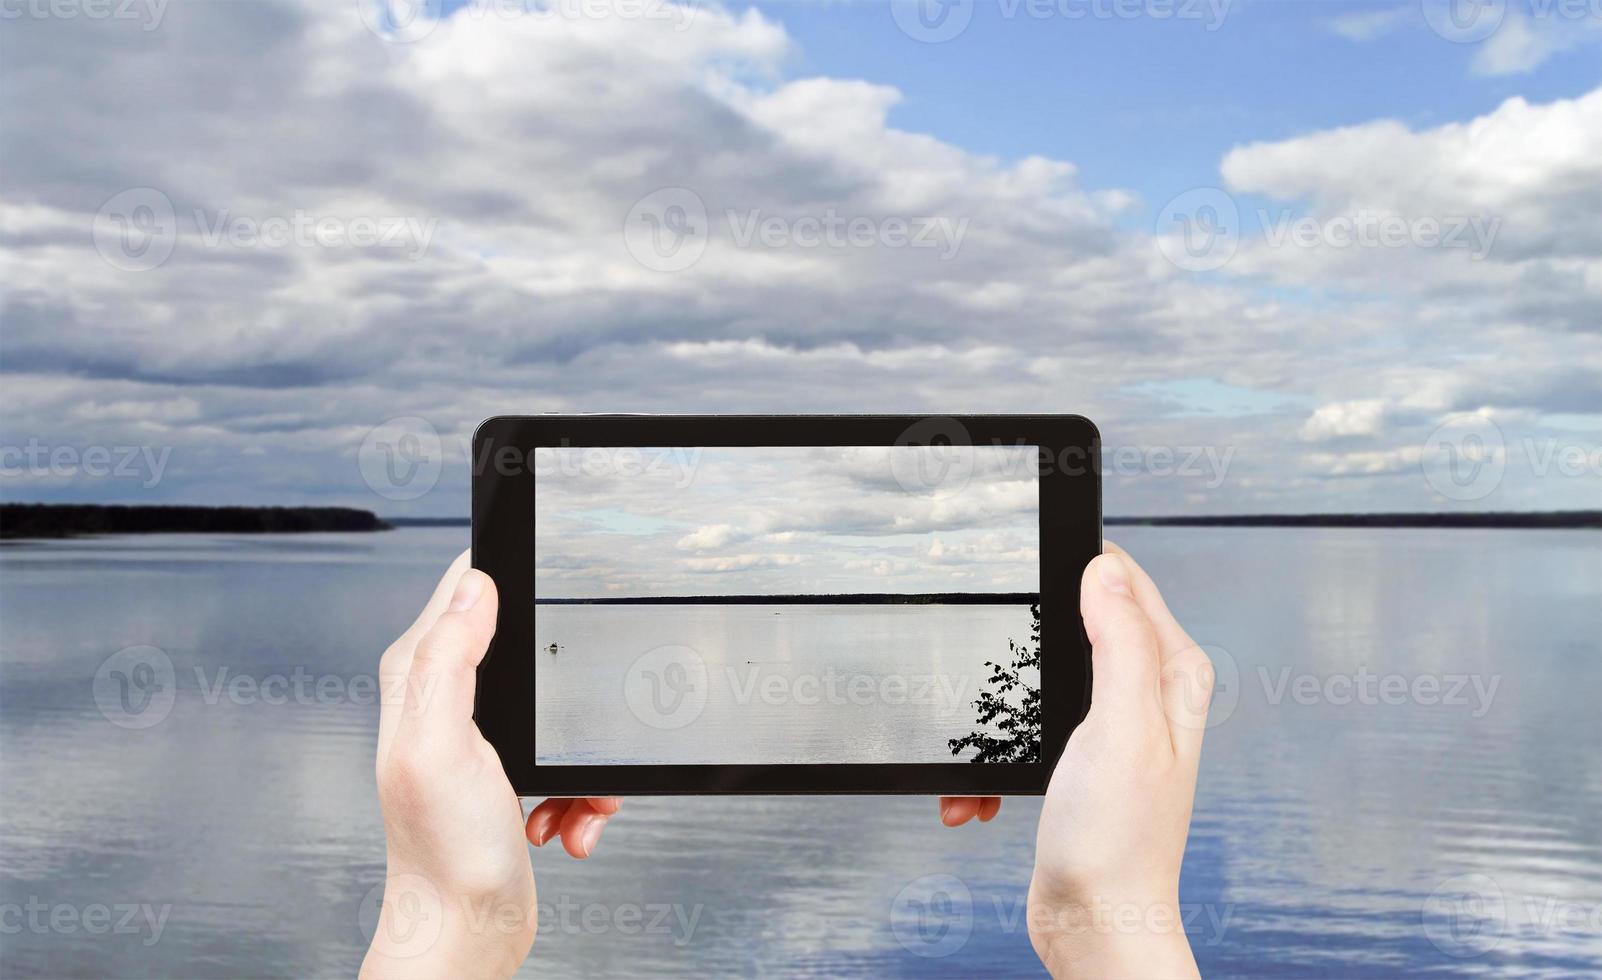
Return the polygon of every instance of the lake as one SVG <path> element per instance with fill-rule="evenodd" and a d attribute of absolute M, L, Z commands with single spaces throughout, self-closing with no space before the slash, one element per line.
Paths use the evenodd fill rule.
<path fill-rule="evenodd" d="M 1152 571 L 1179 617 L 1219 664 L 1220 687 L 1204 757 L 1181 897 L 1202 971 L 1215 976 L 1575 975 L 1602 972 L 1602 542 L 1597 532 L 1119 528 L 1114 535 Z M 0 971 L 9 976 L 351 976 L 359 963 L 383 865 L 382 831 L 372 780 L 377 655 L 410 619 L 468 533 L 459 528 L 273 538 L 163 536 L 25 544 L 0 548 Z M 528 976 L 704 976 L 709 975 L 1040 976 L 1022 917 L 1039 803 L 1010 798 L 993 824 L 943 829 L 928 798 L 629 799 L 586 863 L 548 847 L 534 854 L 542 921 Z M 171 663 L 174 699 L 130 704 L 138 664 L 152 661 L 152 647 Z"/>
<path fill-rule="evenodd" d="M 536 760 L 542 764 L 653 764 L 958 763 L 973 755 L 953 756 L 947 741 L 980 729 L 972 704 L 992 674 L 985 661 L 1012 663 L 1009 640 L 1030 645 L 1031 613 L 1028 605 L 804 604 L 663 604 L 642 605 L 540 604 L 536 617 Z M 1038 671 L 1031 669 L 1026 679 L 1038 686 Z"/>

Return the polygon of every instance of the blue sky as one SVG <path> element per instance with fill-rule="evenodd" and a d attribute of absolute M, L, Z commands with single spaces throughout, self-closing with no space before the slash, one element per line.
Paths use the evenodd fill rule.
<path fill-rule="evenodd" d="M 1184 189 L 1218 183 L 1218 161 L 1235 145 L 1391 117 L 1418 126 L 1474 118 L 1515 95 L 1538 101 L 1579 96 L 1599 81 L 1598 47 L 1581 45 L 1555 53 L 1535 71 L 1505 76 L 1478 75 L 1473 67 L 1478 45 L 1447 42 L 1431 31 L 1414 4 L 1333 0 L 1236 0 L 1215 30 L 1205 5 L 1194 19 L 1029 17 L 1024 6 L 993 0 L 974 0 L 972 18 L 960 36 L 935 44 L 916 42 L 897 28 L 888 2 L 782 2 L 757 5 L 785 24 L 804 50 L 792 67 L 793 73 L 856 77 L 895 86 L 906 98 L 891 114 L 891 124 L 939 136 L 972 150 L 1013 160 L 1038 153 L 1076 163 L 1087 186 L 1129 188 L 1156 206 Z M 1408 19 L 1380 37 L 1358 43 L 1335 34 L 1328 23 L 1337 16 L 1389 10 L 1405 11 Z"/>

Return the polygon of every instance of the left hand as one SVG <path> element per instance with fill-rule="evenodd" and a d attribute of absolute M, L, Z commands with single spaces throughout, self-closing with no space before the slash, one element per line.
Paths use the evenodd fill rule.
<path fill-rule="evenodd" d="M 518 799 L 492 746 L 482 736 L 472 718 L 477 668 L 495 631 L 498 598 L 494 581 L 471 567 L 465 551 L 452 565 L 415 622 L 385 651 L 380 664 L 381 707 L 376 778 L 386 831 L 387 879 L 377 929 L 362 968 L 362 976 L 510 976 L 528 955 L 537 926 L 535 883 L 525 841 L 538 847 L 558 835 L 569 854 L 580 859 L 589 856 L 607 819 L 619 809 L 618 798 L 545 800 L 523 821 Z"/>

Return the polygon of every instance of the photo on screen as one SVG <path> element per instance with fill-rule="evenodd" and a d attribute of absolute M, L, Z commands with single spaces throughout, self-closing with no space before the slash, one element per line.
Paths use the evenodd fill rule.
<path fill-rule="evenodd" d="M 1039 759 L 1039 466 L 1034 446 L 880 446 L 876 447 L 541 448 L 535 458 L 535 648 L 522 654 L 535 658 L 535 765 L 622 765 L 1033 762 Z"/>

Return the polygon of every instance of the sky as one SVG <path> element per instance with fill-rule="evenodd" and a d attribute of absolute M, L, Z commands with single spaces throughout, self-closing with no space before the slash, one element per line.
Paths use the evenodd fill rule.
<path fill-rule="evenodd" d="M 903 446 L 899 447 L 555 448 L 538 451 L 535 461 L 535 594 L 543 598 L 765 594 L 981 592 L 1038 592 L 1039 502 L 1038 466 L 1034 448 Z"/>
<path fill-rule="evenodd" d="M 467 514 L 472 429 L 487 416 L 551 412 L 1066 412 L 1090 416 L 1104 434 L 1105 513 L 1119 515 L 1329 511 L 1565 509 L 1602 505 L 1602 8 L 1586 0 L 1422 0 L 1394 3 L 1191 0 L 897 0 L 676 5 L 650 0 L 457 3 L 136 0 L 113 6 L 63 1 L 7 5 L 0 32 L 0 493 L 4 500 L 352 505 L 395 516 Z"/>

